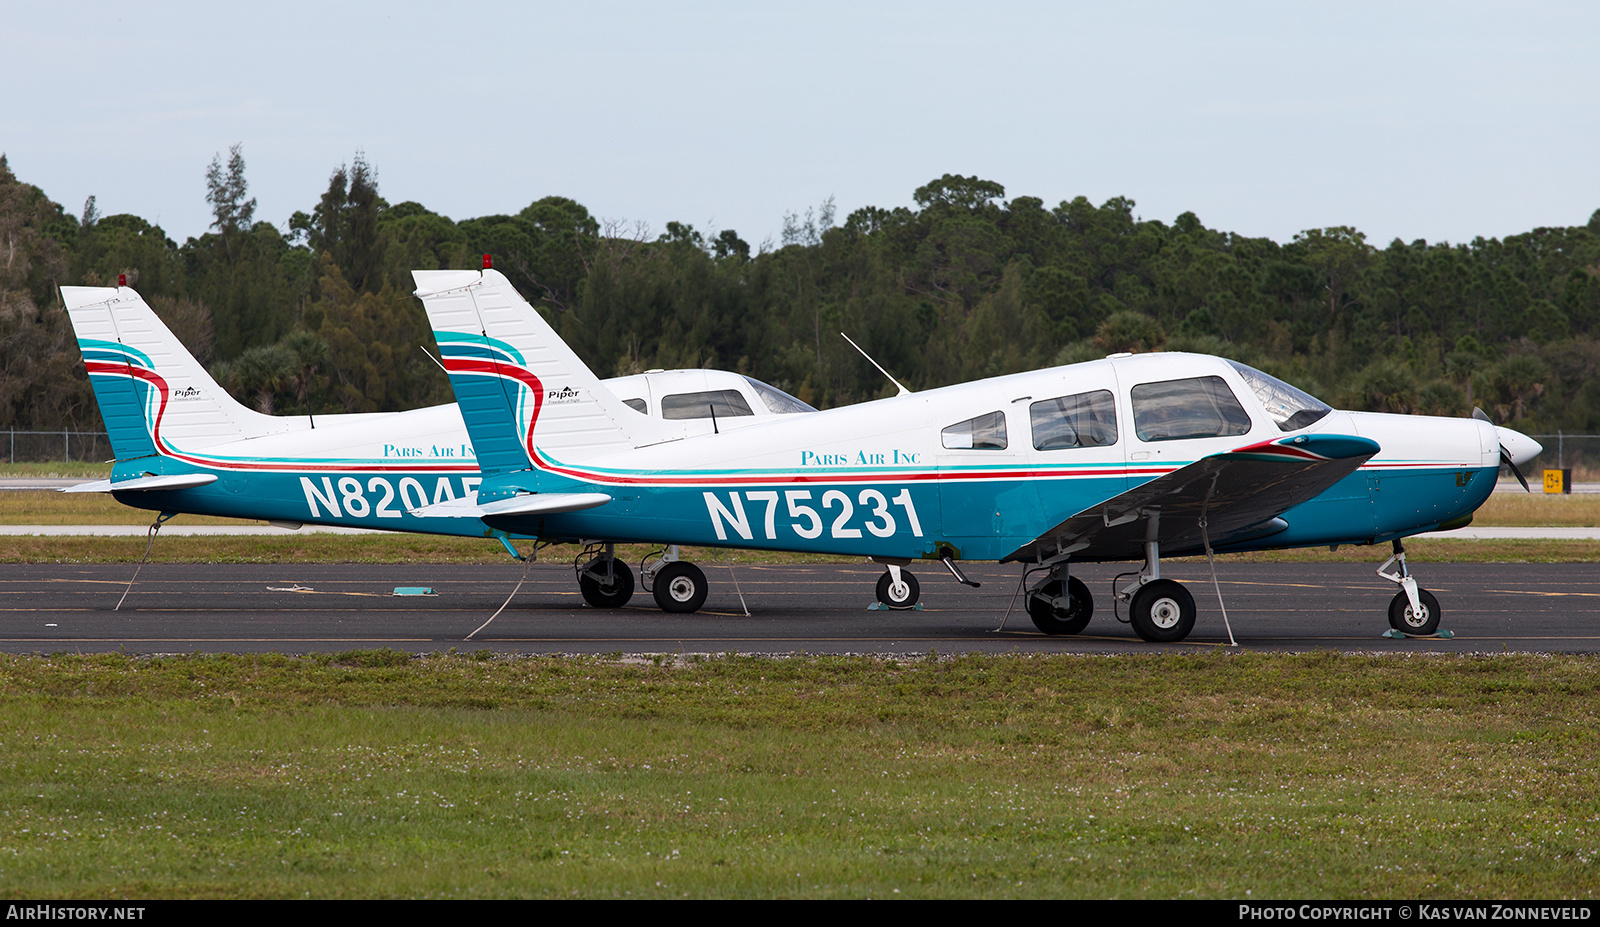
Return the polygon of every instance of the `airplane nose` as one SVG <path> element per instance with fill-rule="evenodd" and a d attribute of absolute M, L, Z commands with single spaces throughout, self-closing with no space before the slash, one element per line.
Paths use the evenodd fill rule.
<path fill-rule="evenodd" d="M 1543 450 L 1542 444 L 1516 430 L 1496 425 L 1496 431 L 1499 442 L 1514 463 L 1519 467 L 1529 462 Z"/>

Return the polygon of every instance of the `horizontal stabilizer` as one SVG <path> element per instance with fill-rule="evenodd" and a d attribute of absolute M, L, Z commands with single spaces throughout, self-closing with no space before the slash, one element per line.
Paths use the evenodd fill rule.
<path fill-rule="evenodd" d="M 601 493 L 525 493 L 481 505 L 472 498 L 445 501 L 411 510 L 411 514 L 421 517 L 448 517 L 481 518 L 487 516 L 525 515 L 546 515 L 578 511 L 597 507 L 611 502 L 612 496 Z"/>
<path fill-rule="evenodd" d="M 202 473 L 188 473 L 168 475 L 149 475 L 126 480 L 115 481 L 108 479 L 84 483 L 62 489 L 61 492 L 103 492 L 146 491 L 171 491 L 207 485 L 217 480 L 217 475 Z"/>
<path fill-rule="evenodd" d="M 1356 470 L 1381 449 L 1370 439 L 1345 435 L 1315 434 L 1280 438 L 1205 457 L 1079 512 L 1005 557 L 1004 561 L 1040 562 L 1065 554 L 1084 561 L 1138 559 L 1147 541 L 1158 541 L 1163 557 L 1203 551 L 1201 521 L 1213 546 L 1268 536 L 1288 527 L 1276 517 L 1320 494 Z M 1151 537 L 1152 514 L 1155 530 Z"/>

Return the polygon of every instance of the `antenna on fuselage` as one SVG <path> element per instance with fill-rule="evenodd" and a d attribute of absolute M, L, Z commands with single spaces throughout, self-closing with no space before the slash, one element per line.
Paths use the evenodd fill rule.
<path fill-rule="evenodd" d="M 905 387 L 891 375 L 846 334 L 841 332 L 841 336 L 889 380 L 898 388 L 898 395 L 910 395 L 911 391 Z"/>

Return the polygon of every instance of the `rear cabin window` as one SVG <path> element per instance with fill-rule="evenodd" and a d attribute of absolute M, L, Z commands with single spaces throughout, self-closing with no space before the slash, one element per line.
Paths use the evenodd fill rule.
<path fill-rule="evenodd" d="M 641 413 L 647 414 L 647 403 L 642 399 L 633 398 L 622 400 L 624 404 Z"/>
<path fill-rule="evenodd" d="M 1040 401 L 1030 404 L 1030 419 L 1034 449 L 1041 450 L 1109 446 L 1117 442 L 1117 430 L 1112 392 L 1102 390 Z"/>
<path fill-rule="evenodd" d="M 1130 394 L 1137 437 L 1146 442 L 1246 434 L 1251 429 L 1251 420 L 1222 377 L 1209 376 L 1142 384 L 1133 387 Z"/>
<path fill-rule="evenodd" d="M 662 418 L 674 420 L 711 418 L 714 412 L 716 417 L 750 416 L 754 414 L 744 397 L 736 390 L 710 390 L 663 396 L 661 403 Z"/>
<path fill-rule="evenodd" d="M 976 417 L 944 428 L 941 433 L 942 447 L 949 449 L 1006 449 L 1008 445 L 1004 413 L 998 411 Z"/>

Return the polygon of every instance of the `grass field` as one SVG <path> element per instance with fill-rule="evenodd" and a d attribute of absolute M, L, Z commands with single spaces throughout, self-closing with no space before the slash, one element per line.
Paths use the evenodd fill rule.
<path fill-rule="evenodd" d="M 731 657 L 677 659 L 425 657 L 369 651 L 333 657 L 0 657 L 0 893 L 10 897 L 859 897 L 1592 898 L 1600 887 L 1600 662 L 1568 657 L 1175 656 L 760 659 Z"/>
<path fill-rule="evenodd" d="M 862 658 L 425 656 L 367 650 L 334 656 L 0 656 L 0 895 L 9 898 L 813 897 L 1592 898 L 1600 887 L 1600 661 L 1564 656 L 1389 657 L 1255 654 Z M 506 554 L 492 541 L 409 535 L 160 538 L 150 556 L 157 561 L 503 562 Z M 102 496 L 0 492 L 0 524 L 148 523 L 148 517 Z M 1420 540 L 1407 543 L 1413 562 L 1504 560 L 1586 562 L 1600 558 L 1600 542 Z M 0 561 L 137 562 L 144 538 L 3 538 Z M 1496 497 L 1477 524 L 1594 524 L 1600 497 Z M 1378 562 L 1386 550 L 1349 547 L 1230 556 L 1226 559 Z"/>

